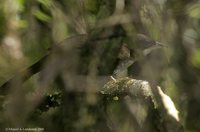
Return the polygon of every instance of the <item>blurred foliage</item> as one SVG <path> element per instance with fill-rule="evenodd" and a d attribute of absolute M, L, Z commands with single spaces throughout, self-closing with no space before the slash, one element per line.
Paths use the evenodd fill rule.
<path fill-rule="evenodd" d="M 198 3 L 199 4 L 194 4 L 189 6 L 188 8 L 188 12 L 189 16 L 190 16 L 194 18 L 199 19 L 200 17 L 200 4 Z"/>
<path fill-rule="evenodd" d="M 5 19 L 3 15 L 3 14 L 0 14 L 0 38 L 1 40 L 5 32 L 5 25 L 4 27 L 5 23 Z M 1 10 L 0 13 L 3 13 L 2 12 Z"/>
<path fill-rule="evenodd" d="M 198 48 L 198 50 L 194 52 L 192 57 L 191 60 L 192 58 L 192 63 L 195 67 L 200 68 L 200 50 Z"/>
<path fill-rule="evenodd" d="M 18 0 L 14 1 L 10 0 L 0 0 L 0 84 L 7 84 L 3 82 L 12 82 L 4 89 L 1 86 L 0 93 L 0 131 L 4 130 L 9 127 L 13 128 L 20 127 L 40 127 L 50 132 L 57 131 L 133 131 L 142 130 L 134 117 L 138 114 L 133 114 L 132 108 L 121 100 L 111 97 L 110 100 L 97 92 L 109 79 L 109 77 L 120 63 L 119 52 L 123 44 L 127 44 L 130 51 L 130 57 L 135 58 L 137 61 L 128 68 L 128 75 L 135 79 L 146 80 L 152 84 L 152 86 L 160 85 L 168 95 L 172 98 L 180 113 L 180 122 L 186 131 L 192 131 L 196 132 L 200 131 L 200 100 L 199 96 L 200 78 L 200 2 L 197 0 L 154 0 L 150 1 L 146 0 Z M 143 55 L 144 47 L 151 47 L 138 41 L 137 34 L 143 34 L 155 44 L 163 44 L 166 48 L 159 48 L 151 52 L 147 55 Z M 37 63 L 44 55 L 48 56 L 41 63 Z M 152 130 L 155 127 L 157 132 L 156 122 L 150 129 L 148 125 L 147 129 Z M 32 69 L 28 66 L 35 64 L 37 65 Z M 150 114 L 149 116 L 159 118 L 161 117 Z M 16 57 L 16 53 L 20 53 L 21 57 Z M 157 109 L 151 109 L 153 114 Z M 78 36 L 83 33 L 87 36 Z M 142 107 L 137 111 L 143 111 Z M 8 92 L 4 95 L 4 90 Z M 102 79 L 99 84 L 100 77 Z M 145 40 L 143 42 L 150 42 Z"/>

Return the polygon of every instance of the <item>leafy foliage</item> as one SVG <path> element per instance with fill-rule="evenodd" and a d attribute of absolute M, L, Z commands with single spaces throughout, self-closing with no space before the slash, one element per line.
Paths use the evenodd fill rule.
<path fill-rule="evenodd" d="M 199 1 L 190 0 L 155 0 L 151 1 L 145 0 L 28 0 L 18 0 L 14 1 L 10 0 L 0 0 L 0 83 L 2 84 L 0 88 L 0 102 L 1 106 L 0 113 L 0 131 L 4 131 L 7 127 L 16 128 L 42 127 L 47 131 L 145 131 L 183 131 L 182 125 L 186 131 L 200 131 L 199 125 L 200 121 L 199 107 L 200 101 L 199 97 L 200 71 L 200 48 L 199 44 L 200 38 L 200 27 L 199 23 L 200 13 Z M 155 89 L 159 85 L 171 97 L 178 109 L 181 121 L 177 121 L 167 115 L 163 104 L 158 102 L 163 99 L 158 97 Z M 147 81 L 152 93 L 148 92 L 140 84 Z M 126 72 L 119 78 L 113 78 L 115 71 Z M 141 93 L 149 95 L 144 102 L 143 100 L 147 96 L 133 96 Z M 137 88 L 133 90 L 134 82 L 138 82 Z M 155 104 L 151 98 L 153 95 L 157 103 Z M 133 60 L 130 64 L 125 60 Z M 126 44 L 126 48 L 122 47 Z"/>

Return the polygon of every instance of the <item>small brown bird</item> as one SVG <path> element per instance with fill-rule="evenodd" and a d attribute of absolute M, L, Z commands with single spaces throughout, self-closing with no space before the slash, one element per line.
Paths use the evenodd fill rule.
<path fill-rule="evenodd" d="M 118 54 L 118 59 L 123 60 L 129 58 L 130 58 L 130 49 L 129 49 L 127 44 L 125 43 L 123 43 Z"/>
<path fill-rule="evenodd" d="M 138 33 L 136 36 L 136 41 L 138 48 L 143 49 L 143 50 L 151 47 L 156 45 L 161 47 L 165 47 L 165 45 L 157 41 L 156 41 L 149 37 L 143 34 Z"/>
<path fill-rule="evenodd" d="M 133 49 L 136 55 L 132 55 L 131 52 L 131 46 L 130 46 L 125 43 L 123 43 L 119 52 L 118 56 L 119 62 L 113 73 L 113 77 L 111 78 L 118 78 L 127 77 L 128 75 L 128 68 L 136 61 L 141 59 L 141 58 L 146 56 L 156 49 L 164 47 L 167 47 L 159 42 L 155 41 L 152 39 L 143 34 L 137 34 L 136 37 L 136 43 L 138 43 L 134 46 L 136 47 L 132 46 L 136 49 Z"/>
<path fill-rule="evenodd" d="M 131 59 L 130 49 L 129 49 L 127 44 L 126 43 L 122 44 L 122 45 L 119 52 L 118 57 L 119 61 L 117 66 L 113 73 L 113 77 L 116 78 L 120 78 L 128 76 L 128 67 L 132 65 L 134 63 L 134 59 L 132 57 Z"/>

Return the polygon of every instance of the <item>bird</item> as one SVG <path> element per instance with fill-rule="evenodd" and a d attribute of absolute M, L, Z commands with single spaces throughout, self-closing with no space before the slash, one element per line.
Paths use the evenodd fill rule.
<path fill-rule="evenodd" d="M 143 34 L 136 34 L 136 40 L 135 42 L 136 44 L 132 46 L 131 44 L 131 46 L 125 43 L 123 43 L 119 51 L 117 59 L 119 60 L 117 65 L 113 72 L 113 74 L 111 77 L 112 80 L 116 81 L 116 79 L 126 77 L 128 76 L 128 69 L 132 64 L 148 55 L 153 51 L 159 48 L 165 47 L 167 46 L 159 42 L 154 40 L 147 36 Z"/>
<path fill-rule="evenodd" d="M 119 60 L 117 65 L 114 71 L 113 70 L 113 74 L 111 78 L 114 80 L 114 78 L 120 78 L 128 76 L 128 67 L 132 65 L 134 63 L 134 59 L 131 56 L 130 49 L 129 49 L 127 44 L 125 43 L 123 43 L 118 54 L 118 58 L 117 56 L 118 60 Z"/>
<path fill-rule="evenodd" d="M 158 41 L 156 41 L 150 37 L 148 37 L 148 36 L 144 34 L 138 33 L 136 36 L 136 38 L 137 48 L 144 51 L 145 50 L 150 49 L 154 50 L 155 47 L 161 48 L 166 47 L 168 47 L 166 45 Z M 153 46 L 154 48 L 152 48 Z"/>
<path fill-rule="evenodd" d="M 165 47 L 167 45 L 165 45 L 160 42 L 156 41 L 150 37 L 148 37 L 148 36 L 144 34 L 139 33 L 137 34 L 136 35 L 136 42 L 138 47 L 142 49 L 147 49 L 148 48 L 156 45 L 157 46 Z"/>

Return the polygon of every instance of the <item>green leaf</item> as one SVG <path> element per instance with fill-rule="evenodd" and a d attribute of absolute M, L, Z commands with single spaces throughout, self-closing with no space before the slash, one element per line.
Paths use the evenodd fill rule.
<path fill-rule="evenodd" d="M 38 2 L 45 6 L 45 7 L 50 8 L 51 4 L 52 6 L 52 1 L 50 0 L 38 0 Z"/>
<path fill-rule="evenodd" d="M 98 11 L 99 6 L 98 8 L 99 5 L 98 0 L 86 0 L 85 2 L 85 6 L 86 10 L 87 10 L 92 13 L 96 14 Z"/>
<path fill-rule="evenodd" d="M 199 49 L 193 53 L 192 58 L 192 62 L 193 66 L 198 67 L 196 68 L 200 68 L 200 49 Z"/>
<path fill-rule="evenodd" d="M 34 12 L 34 14 L 36 17 L 37 18 L 42 21 L 49 22 L 51 19 L 52 18 L 44 13 L 44 12 L 38 10 Z"/>
<path fill-rule="evenodd" d="M 189 16 L 195 18 L 200 19 L 200 4 L 195 4 L 193 5 L 188 8 L 188 12 Z"/>

